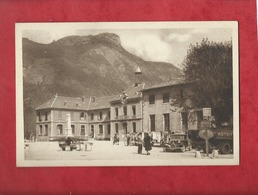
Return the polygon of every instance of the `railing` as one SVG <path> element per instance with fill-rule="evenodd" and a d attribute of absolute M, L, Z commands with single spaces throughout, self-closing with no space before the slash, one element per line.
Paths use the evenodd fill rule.
<path fill-rule="evenodd" d="M 135 119 L 138 117 L 135 115 L 131 116 L 125 115 L 118 115 L 120 116 L 115 116 L 114 119 L 117 120 L 126 120 L 131 119 Z"/>

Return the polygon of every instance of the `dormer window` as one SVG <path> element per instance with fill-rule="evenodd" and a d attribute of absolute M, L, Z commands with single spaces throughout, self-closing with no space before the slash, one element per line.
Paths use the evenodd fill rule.
<path fill-rule="evenodd" d="M 41 114 L 41 112 L 38 112 L 38 121 L 42 121 Z"/>
<path fill-rule="evenodd" d="M 149 98 L 149 104 L 155 104 L 155 95 L 150 95 Z"/>
<path fill-rule="evenodd" d="M 102 117 L 102 112 L 100 112 L 99 115 L 99 119 L 102 120 L 103 116 Z"/>
<path fill-rule="evenodd" d="M 163 103 L 168 103 L 169 101 L 169 93 L 165 93 L 164 95 L 163 93 Z"/>
<path fill-rule="evenodd" d="M 49 120 L 48 119 L 48 112 L 46 110 L 45 115 L 45 121 Z"/>
<path fill-rule="evenodd" d="M 85 120 L 86 116 L 84 112 L 81 112 L 80 114 L 80 118 L 81 120 Z"/>

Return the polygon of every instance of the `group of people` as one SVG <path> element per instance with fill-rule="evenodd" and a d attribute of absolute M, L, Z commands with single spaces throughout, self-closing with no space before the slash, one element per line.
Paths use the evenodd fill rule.
<path fill-rule="evenodd" d="M 138 137 L 133 137 L 136 138 L 137 143 L 138 147 L 138 154 L 142 154 L 142 150 L 144 146 L 144 148 L 147 153 L 145 154 L 149 155 L 150 155 L 150 153 L 149 151 L 153 150 L 152 149 L 152 140 L 153 140 L 151 136 L 147 133 L 145 133 L 144 132 L 144 137 L 142 137 L 143 134 L 141 133 L 140 133 L 136 136 Z M 113 144 L 115 144 L 119 145 L 119 137 L 116 132 L 114 135 L 113 142 Z M 126 145 L 128 146 L 130 145 L 130 141 L 132 137 L 131 136 L 130 134 L 127 134 L 126 139 Z"/>
<path fill-rule="evenodd" d="M 147 153 L 147 155 L 150 155 L 150 152 L 148 151 L 152 150 L 152 138 L 148 133 L 144 133 L 144 137 L 142 140 L 142 133 L 139 133 L 138 136 L 137 140 L 138 144 L 138 154 L 142 154 L 142 150 L 143 146 L 144 148 Z"/>

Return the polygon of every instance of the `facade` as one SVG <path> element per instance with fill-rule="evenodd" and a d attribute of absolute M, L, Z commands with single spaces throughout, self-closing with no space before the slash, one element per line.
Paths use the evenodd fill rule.
<path fill-rule="evenodd" d="M 88 113 L 88 136 L 95 139 L 100 140 L 110 140 L 111 134 L 111 128 L 110 119 L 111 121 L 110 106 L 109 101 L 114 98 L 114 96 L 110 96 L 108 97 L 104 97 L 100 98 L 92 97 L 90 99 L 89 105 L 86 112 Z"/>
<path fill-rule="evenodd" d="M 144 84 L 142 84 L 138 83 L 138 84 L 133 85 L 126 90 L 121 94 L 117 96 L 110 101 L 111 127 L 112 137 L 113 139 L 115 132 L 119 137 L 121 139 L 123 139 L 127 133 L 134 134 L 138 133 L 142 131 L 142 96 L 140 91 L 144 88 Z"/>
<path fill-rule="evenodd" d="M 36 108 L 36 136 L 38 141 L 44 141 L 48 140 L 52 137 L 61 136 L 66 134 L 68 129 L 67 122 L 67 114 L 70 114 L 71 118 L 71 122 L 72 134 L 75 136 L 86 136 L 88 129 L 88 121 L 87 123 L 88 113 L 85 111 L 88 106 L 89 100 L 84 98 L 79 98 L 65 97 L 54 95 L 56 96 L 44 104 Z"/>
<path fill-rule="evenodd" d="M 188 112 L 183 112 L 182 108 L 178 105 L 176 106 L 173 104 L 178 98 L 183 99 L 185 94 L 188 89 L 189 85 L 186 83 L 179 81 L 173 81 L 146 88 L 142 90 L 143 112 L 143 130 L 147 132 L 168 132 L 187 131 L 189 124 L 188 116 Z"/>
<path fill-rule="evenodd" d="M 57 95 L 44 104 L 36 108 L 36 134 L 37 140 L 41 141 L 45 141 L 50 140 L 53 138 L 66 135 L 68 130 L 67 121 L 67 117 L 69 113 L 71 117 L 71 124 L 72 134 L 76 137 L 82 137 L 80 138 L 88 137 L 96 139 L 110 139 L 110 114 L 109 101 L 115 96 L 99 98 L 91 97 L 90 99 L 70 97 L 63 97 Z"/>
<path fill-rule="evenodd" d="M 88 99 L 56 96 L 44 104 L 36 108 L 36 134 L 37 140 L 42 141 L 50 140 L 54 137 L 63 136 L 67 134 L 67 115 L 71 114 L 71 127 L 73 136 L 84 137 L 100 140 L 112 140 L 116 132 L 122 140 L 127 133 L 134 134 L 141 132 L 162 132 L 160 133 L 191 130 L 197 129 L 199 120 L 201 121 L 202 114 L 195 111 L 191 112 L 186 112 L 179 106 L 174 106 L 173 103 L 177 98 L 184 99 L 190 84 L 179 81 L 175 82 L 169 82 L 146 88 L 144 83 L 137 83 L 131 86 L 120 94 L 115 96 L 102 97 L 100 98 L 92 97 Z M 194 117 L 194 120 L 189 120 Z"/>

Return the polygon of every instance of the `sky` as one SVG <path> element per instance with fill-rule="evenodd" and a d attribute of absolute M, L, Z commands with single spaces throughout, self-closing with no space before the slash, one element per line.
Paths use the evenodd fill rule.
<path fill-rule="evenodd" d="M 75 35 L 84 36 L 91 35 L 95 35 L 106 32 L 117 34 L 120 38 L 122 46 L 128 51 L 140 57 L 145 60 L 150 61 L 168 62 L 180 68 L 183 61 L 186 56 L 189 45 L 192 44 L 200 43 L 203 38 L 207 38 L 211 41 L 222 42 L 227 41 L 231 41 L 232 37 L 232 29 L 223 27 L 213 28 L 206 28 L 202 27 L 194 28 L 157 28 L 114 28 L 116 29 L 108 28 L 97 29 L 91 28 L 67 28 L 61 28 L 27 29 L 22 31 L 22 36 L 39 43 L 50 43 L 66 36 Z"/>

